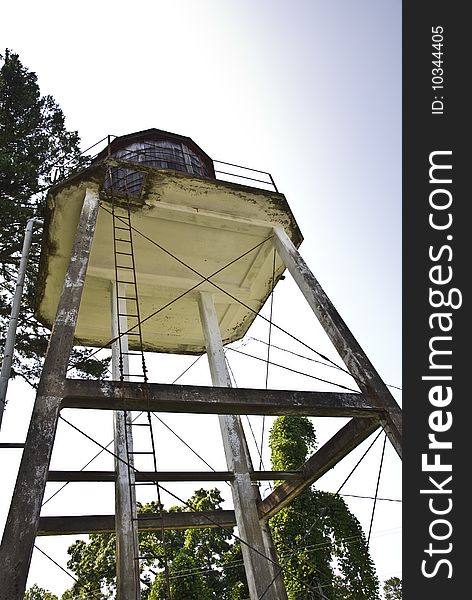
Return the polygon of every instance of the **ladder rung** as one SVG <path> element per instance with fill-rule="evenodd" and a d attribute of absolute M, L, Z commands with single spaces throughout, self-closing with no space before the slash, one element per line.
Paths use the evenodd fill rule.
<path fill-rule="evenodd" d="M 130 451 L 132 452 L 128 452 L 128 454 L 137 454 L 144 455 L 149 454 L 147 455 L 152 455 L 155 453 L 151 451 Z"/>
<path fill-rule="evenodd" d="M 139 426 L 146 427 L 150 427 L 152 426 L 148 423 L 132 423 L 133 428 L 134 427 Z"/>
<path fill-rule="evenodd" d="M 120 242 L 132 243 L 132 240 L 129 240 L 118 238 L 117 237 L 115 241 Z"/>
<path fill-rule="evenodd" d="M 129 231 L 129 227 L 124 227 L 115 225 L 114 229 Z"/>
<path fill-rule="evenodd" d="M 115 282 L 120 283 L 126 284 L 130 285 L 134 285 L 135 284 L 134 281 L 122 280 L 118 280 Z"/>
<path fill-rule="evenodd" d="M 120 251 L 116 251 L 116 254 L 124 255 L 129 256 L 133 256 L 133 254 L 131 253 L 124 252 Z"/>
<path fill-rule="evenodd" d="M 117 297 L 118 299 L 133 300 L 137 302 L 138 300 L 136 296 L 135 297 L 123 296 L 119 296 Z"/>
<path fill-rule="evenodd" d="M 118 313 L 118 316 L 134 317 L 138 318 L 139 316 L 138 314 L 126 313 Z"/>

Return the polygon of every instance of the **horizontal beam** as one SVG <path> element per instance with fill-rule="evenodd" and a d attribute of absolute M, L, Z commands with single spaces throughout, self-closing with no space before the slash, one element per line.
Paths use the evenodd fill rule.
<path fill-rule="evenodd" d="M 260 519 L 267 519 L 273 516 L 298 496 L 314 482 L 328 471 L 379 427 L 380 423 L 375 419 L 352 419 L 304 463 L 300 469 L 302 476 L 301 480 L 285 482 L 279 485 L 263 500 L 258 505 Z"/>
<path fill-rule="evenodd" d="M 301 415 L 310 416 L 351 416 L 368 417 L 379 416 L 384 413 L 362 394 L 354 393 L 272 390 L 161 384 L 152 383 L 148 384 L 129 382 L 101 381 L 66 379 L 62 408 L 114 409 L 112 410 L 148 410 L 162 412 L 217 414 Z"/>
<path fill-rule="evenodd" d="M 288 480 L 276 488 L 272 493 L 259 503 L 258 509 L 260 518 L 266 520 L 274 515 L 329 470 L 379 427 L 379 421 L 375 419 L 352 419 L 313 455 L 301 468 L 298 473 L 288 472 Z M 206 527 L 230 527 L 235 525 L 234 511 L 212 511 L 197 513 L 180 512 L 176 513 L 164 513 L 162 521 L 159 515 L 140 515 L 138 524 L 140 530 L 170 529 L 201 528 Z M 41 517 L 39 525 L 38 535 L 61 535 L 100 532 L 113 532 L 115 526 L 113 514 L 89 516 Z M 75 472 L 76 480 L 71 472 L 50 472 L 50 481 L 88 481 L 88 479 L 81 479 L 82 475 L 87 476 L 85 472 Z M 137 473 L 137 478 L 144 480 L 155 474 L 145 473 Z M 255 472 L 253 478 L 263 480 L 262 472 Z M 115 476 L 112 471 L 103 478 Z M 277 478 L 284 473 L 277 473 Z M 226 476 L 224 471 L 221 476 Z"/>
<path fill-rule="evenodd" d="M 211 527 L 235 527 L 235 521 L 234 510 L 217 510 L 215 511 L 187 512 L 175 512 L 163 513 L 162 518 L 157 514 L 145 513 L 138 516 L 138 527 L 140 531 L 149 531 L 165 529 L 170 530 L 191 528 L 195 529 Z M 42 536 L 99 533 L 115 533 L 115 515 L 90 515 L 86 516 L 61 516 L 43 517 L 39 519 L 38 535 Z"/>
<path fill-rule="evenodd" d="M 22 449 L 25 447 L 25 443 L 7 442 L 3 443 L 0 443 L 0 449 Z"/>
<path fill-rule="evenodd" d="M 193 482 L 208 481 L 230 481 L 234 479 L 234 475 L 228 471 L 191 471 L 185 472 L 177 471 L 145 472 L 136 471 L 134 479 L 138 482 L 185 482 L 189 481 Z M 116 478 L 115 471 L 49 471 L 48 476 L 48 482 L 114 482 Z M 250 473 L 251 480 L 256 481 L 297 480 L 301 478 L 301 473 L 296 471 L 256 471 Z"/>

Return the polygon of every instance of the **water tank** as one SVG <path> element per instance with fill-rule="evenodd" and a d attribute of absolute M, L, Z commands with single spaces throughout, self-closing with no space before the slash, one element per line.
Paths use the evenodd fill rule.
<path fill-rule="evenodd" d="M 147 130 L 115 138 L 110 144 L 110 146 L 95 157 L 93 164 L 108 157 L 131 163 L 136 163 L 147 167 L 185 172 L 194 176 L 211 179 L 215 179 L 213 161 L 191 138 L 157 129 Z M 138 196 L 141 191 L 144 178 L 143 172 L 134 170 L 127 166 L 122 165 L 109 168 L 104 185 L 105 192 L 113 188 L 113 192 L 130 196 Z"/>

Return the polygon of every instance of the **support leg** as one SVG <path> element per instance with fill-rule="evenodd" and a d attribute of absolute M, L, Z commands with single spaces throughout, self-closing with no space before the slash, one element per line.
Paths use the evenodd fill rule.
<path fill-rule="evenodd" d="M 117 600 L 140 600 L 139 564 L 138 558 L 139 552 L 135 484 L 132 455 L 132 436 L 131 415 L 129 411 L 114 411 L 114 441 L 116 481 L 115 486 L 115 509 Z M 128 338 L 126 334 L 112 344 L 112 378 L 116 381 L 120 381 L 120 354 L 125 381 L 129 381 L 129 377 Z M 126 315 L 126 300 L 117 297 L 116 285 L 112 282 L 112 307 L 112 339 L 116 338 L 120 331 L 126 331 L 128 326 Z M 123 284 L 118 284 L 118 295 L 122 297 L 126 296 Z M 120 318 L 120 326 L 117 325 Z"/>
<path fill-rule="evenodd" d="M 256 504 L 256 495 L 250 479 L 244 435 L 239 415 L 220 415 L 219 418 L 228 469 L 234 473 L 232 488 L 234 508 L 240 537 L 250 545 L 241 544 L 243 557 L 251 600 L 257 600 L 264 594 L 264 600 L 279 600 L 274 583 L 273 571 L 264 542 L 263 532 L 259 520 Z M 231 382 L 225 359 L 215 308 L 211 294 L 202 292 L 199 301 L 200 316 L 202 323 L 213 384 L 218 387 L 231 387 Z M 280 577 L 276 581 L 280 585 Z"/>
<path fill-rule="evenodd" d="M 81 298 L 98 209 L 98 193 L 87 190 L 79 222 L 62 293 L 49 343 L 21 463 L 0 549 L 0 600 L 21 600 L 24 594 L 40 513 L 63 393 L 64 383 L 74 336 Z"/>
<path fill-rule="evenodd" d="M 402 423 L 401 410 L 393 397 L 347 326 L 342 319 L 307 265 L 285 232 L 282 228 L 274 228 L 273 243 L 280 257 L 289 271 L 347 367 L 355 378 L 362 392 L 376 405 L 384 410 L 384 416 L 381 421 L 392 444 L 401 458 L 402 454 L 401 436 L 402 432 Z"/>

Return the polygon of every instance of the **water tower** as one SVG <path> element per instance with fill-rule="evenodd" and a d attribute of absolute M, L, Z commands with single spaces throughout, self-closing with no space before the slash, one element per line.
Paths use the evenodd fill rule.
<path fill-rule="evenodd" d="M 266 521 L 381 425 L 400 454 L 400 409 L 297 251 L 303 238 L 283 193 L 253 186 L 250 178 L 238 183 L 216 179 L 213 161 L 190 138 L 154 129 L 115 138 L 87 169 L 55 186 L 48 194 L 44 236 L 38 285 L 38 317 L 52 332 L 0 552 L 0 600 L 22 599 L 36 535 L 117 530 L 117 597 L 121 600 L 139 599 L 137 528 L 158 529 L 237 525 L 251 598 L 282 599 L 287 597 Z M 359 386 L 360 393 L 342 393 L 233 389 L 224 356 L 224 345 L 243 337 L 286 268 L 288 269 Z M 166 514 L 163 510 L 145 521 L 136 514 L 135 486 L 138 481 L 154 482 L 159 502 L 159 473 L 138 471 L 134 468 L 133 433 L 130 411 L 156 411 L 218 414 L 235 511 L 217 511 L 211 515 L 184 513 Z M 95 481 L 115 480 L 115 516 L 40 517 L 40 508 L 47 481 L 59 478 L 48 470 L 59 415 L 62 407 L 114 410 L 115 446 L 115 473 L 96 475 Z M 351 420 L 307 461 L 295 478 L 291 476 L 262 501 L 240 420 L 240 414 L 352 416 Z M 149 381 L 145 351 L 184 354 L 207 354 L 214 387 L 155 384 Z M 75 380 L 66 377 L 73 344 L 112 348 L 112 381 Z M 87 473 L 66 472 L 62 478 L 67 481 L 86 481 Z M 149 418 L 149 455 L 155 456 L 153 433 Z M 180 473 L 180 480 L 189 480 L 190 473 Z"/>

